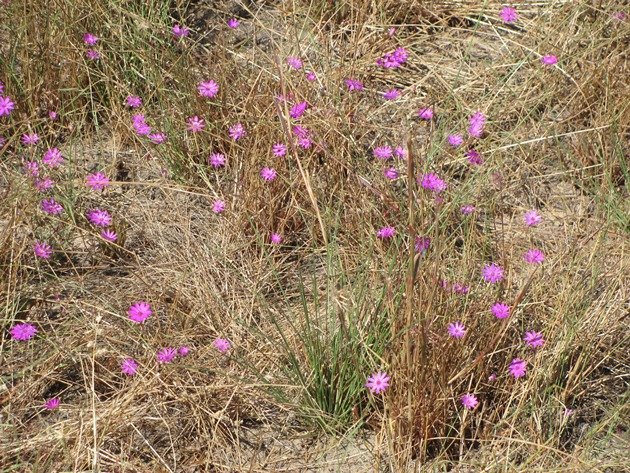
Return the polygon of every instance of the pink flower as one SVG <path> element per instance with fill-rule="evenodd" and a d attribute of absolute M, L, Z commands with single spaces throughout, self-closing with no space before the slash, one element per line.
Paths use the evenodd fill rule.
<path fill-rule="evenodd" d="M 130 107 L 131 108 L 137 108 L 141 106 L 142 106 L 142 99 L 138 96 L 133 95 L 129 95 L 126 99 L 126 105 Z"/>
<path fill-rule="evenodd" d="M 462 405 L 466 408 L 470 410 L 474 409 L 478 404 L 478 402 L 477 398 L 474 394 L 468 393 L 466 394 L 465 394 L 460 398 Z"/>
<path fill-rule="evenodd" d="M 179 24 L 175 24 L 172 28 L 172 34 L 176 37 L 174 38 L 180 39 L 189 35 L 190 31 L 188 27 L 184 26 L 180 26 Z"/>
<path fill-rule="evenodd" d="M 134 376 L 137 372 L 138 367 L 138 363 L 134 359 L 129 357 L 122 360 L 120 367 L 122 373 L 128 376 Z"/>
<path fill-rule="evenodd" d="M 146 302 L 142 301 L 138 301 L 131 305 L 128 310 L 127 313 L 130 320 L 137 324 L 144 323 L 153 313 L 150 305 Z"/>
<path fill-rule="evenodd" d="M 467 330 L 464 325 L 460 322 L 458 321 L 459 322 L 450 323 L 447 328 L 448 332 L 450 336 L 457 339 L 462 338 L 466 334 Z"/>
<path fill-rule="evenodd" d="M 385 391 L 389 387 L 391 378 L 386 372 L 378 371 L 379 372 L 372 373 L 367 379 L 365 386 L 370 390 L 372 394 L 379 394 Z"/>
<path fill-rule="evenodd" d="M 63 212 L 63 208 L 60 204 L 56 202 L 54 198 L 48 198 L 50 199 L 45 199 L 41 201 L 40 206 L 41 210 L 50 215 L 57 215 Z"/>
<path fill-rule="evenodd" d="M 385 55 L 377 60 L 376 64 L 382 67 L 390 69 L 395 69 L 401 67 L 407 61 L 408 57 L 408 52 L 404 48 L 400 47 L 393 52 L 385 54 Z"/>
<path fill-rule="evenodd" d="M 386 160 L 391 158 L 393 153 L 392 148 L 389 146 L 381 146 L 373 149 L 373 155 L 377 158 L 382 160 Z"/>
<path fill-rule="evenodd" d="M 450 134 L 452 135 L 448 135 L 447 140 L 450 146 L 454 148 L 456 148 L 462 144 L 463 142 L 463 138 L 461 135 L 455 134 Z"/>
<path fill-rule="evenodd" d="M 229 28 L 234 29 L 238 28 L 240 24 L 240 23 L 236 18 L 232 18 L 228 20 L 227 24 Z"/>
<path fill-rule="evenodd" d="M 496 381 L 497 377 L 496 373 L 492 373 L 488 378 L 488 381 L 491 382 L 492 382 Z"/>
<path fill-rule="evenodd" d="M 178 356 L 183 357 L 187 357 L 190 352 L 190 348 L 187 346 L 181 346 L 178 350 Z"/>
<path fill-rule="evenodd" d="M 278 144 L 274 144 L 272 149 L 274 156 L 279 157 L 285 156 L 287 152 L 287 146 L 282 143 L 276 143 Z"/>
<path fill-rule="evenodd" d="M 48 410 L 53 410 L 58 408 L 60 404 L 60 399 L 58 398 L 51 398 L 44 403 L 44 408 Z"/>
<path fill-rule="evenodd" d="M 214 80 L 210 80 L 205 82 L 201 82 L 198 86 L 198 91 L 200 96 L 205 97 L 211 98 L 216 96 L 219 91 L 219 86 Z"/>
<path fill-rule="evenodd" d="M 345 80 L 345 83 L 349 91 L 361 91 L 365 88 L 362 82 L 358 80 L 349 78 Z"/>
<path fill-rule="evenodd" d="M 246 136 L 246 131 L 244 127 L 241 123 L 237 123 L 229 127 L 229 136 L 235 141 L 237 141 L 243 137 Z"/>
<path fill-rule="evenodd" d="M 382 95 L 385 100 L 393 101 L 401 97 L 401 93 L 400 90 L 393 88 L 395 89 L 390 89 L 384 92 L 383 93 Z"/>
<path fill-rule="evenodd" d="M 83 40 L 85 44 L 89 46 L 93 46 L 97 43 L 99 38 L 94 35 L 90 33 L 85 33 L 83 36 Z"/>
<path fill-rule="evenodd" d="M 110 214 L 105 210 L 97 208 L 91 210 L 87 212 L 87 218 L 93 225 L 105 227 L 109 226 L 111 224 L 112 218 Z"/>
<path fill-rule="evenodd" d="M 11 338 L 18 341 L 27 341 L 33 338 L 37 334 L 38 330 L 35 326 L 29 323 L 16 323 L 10 330 Z"/>
<path fill-rule="evenodd" d="M 49 148 L 45 153 L 42 159 L 42 163 L 52 168 L 56 168 L 60 166 L 64 161 L 62 154 L 58 148 Z"/>
<path fill-rule="evenodd" d="M 511 361 L 509 368 L 510 372 L 514 378 L 519 378 L 525 376 L 526 372 L 527 362 L 524 360 L 516 358 Z"/>
<path fill-rule="evenodd" d="M 15 103 L 12 101 L 10 97 L 6 96 L 7 97 L 0 96 L 0 117 L 4 116 L 8 116 L 15 107 Z"/>
<path fill-rule="evenodd" d="M 499 266 L 494 263 L 484 266 L 482 273 L 484 280 L 490 283 L 496 283 L 500 281 L 504 278 L 504 272 L 503 268 Z"/>
<path fill-rule="evenodd" d="M 50 120 L 54 121 L 55 120 L 59 117 L 58 116 L 57 112 L 53 111 L 50 111 L 48 114 Z"/>
<path fill-rule="evenodd" d="M 91 60 L 96 60 L 100 59 L 101 55 L 97 50 L 92 49 L 88 49 L 86 52 L 86 57 Z"/>
<path fill-rule="evenodd" d="M 50 189 L 54 186 L 54 182 L 51 178 L 47 177 L 46 177 L 42 179 L 36 179 L 35 182 L 35 186 L 38 191 L 43 192 Z"/>
<path fill-rule="evenodd" d="M 224 167 L 226 163 L 226 159 L 224 154 L 218 153 L 212 153 L 208 159 L 209 164 L 214 168 L 219 168 Z"/>
<path fill-rule="evenodd" d="M 482 165 L 484 161 L 483 160 L 480 153 L 474 149 L 469 149 L 465 154 L 469 163 L 472 165 Z"/>
<path fill-rule="evenodd" d="M 270 240 L 271 244 L 277 245 L 281 243 L 283 241 L 283 237 L 278 233 L 272 233 L 270 237 Z"/>
<path fill-rule="evenodd" d="M 384 240 L 389 239 L 395 236 L 396 232 L 395 228 L 390 226 L 387 226 L 383 227 L 377 231 L 377 237 Z"/>
<path fill-rule="evenodd" d="M 527 331 L 523 339 L 526 344 L 531 347 L 534 348 L 542 347 L 544 345 L 545 341 L 542 333 L 533 331 Z"/>
<path fill-rule="evenodd" d="M 115 242 L 117 239 L 117 235 L 114 231 L 106 229 L 105 229 L 101 231 L 100 236 L 105 240 L 111 242 Z"/>
<path fill-rule="evenodd" d="M 463 215 L 469 215 L 475 212 L 476 209 L 475 206 L 471 205 L 472 204 L 469 204 L 462 206 L 460 210 Z"/>
<path fill-rule="evenodd" d="M 423 174 L 422 179 L 418 178 L 419 183 L 423 188 L 431 191 L 437 194 L 441 193 L 443 191 L 447 188 L 447 184 L 434 173 L 428 173 L 424 175 Z"/>
<path fill-rule="evenodd" d="M 397 146 L 394 151 L 395 155 L 399 158 L 402 159 L 406 159 L 407 155 L 407 151 L 401 146 Z"/>
<path fill-rule="evenodd" d="M 291 56 L 286 59 L 287 64 L 292 68 L 296 70 L 298 70 L 302 68 L 303 64 L 302 60 L 298 57 L 294 56 Z"/>
<path fill-rule="evenodd" d="M 295 135 L 299 138 L 307 138 L 310 136 L 310 132 L 307 128 L 300 125 L 295 125 L 291 128 L 294 135 Z"/>
<path fill-rule="evenodd" d="M 518 19 L 518 15 L 517 10 L 511 7 L 506 6 L 501 9 L 500 14 L 501 19 L 504 23 L 509 24 L 516 22 Z"/>
<path fill-rule="evenodd" d="M 415 240 L 414 248 L 416 252 L 420 253 L 424 252 L 428 250 L 430 246 L 431 240 L 429 237 L 417 236 L 416 235 Z"/>
<path fill-rule="evenodd" d="M 476 111 L 469 119 L 469 123 L 468 132 L 472 137 L 480 138 L 483 134 L 484 129 L 487 118 L 481 111 Z"/>
<path fill-rule="evenodd" d="M 558 58 L 554 55 L 544 55 L 541 59 L 542 64 L 547 66 L 551 66 L 557 64 L 558 60 Z"/>
<path fill-rule="evenodd" d="M 151 142 L 157 145 L 161 144 L 166 141 L 166 135 L 162 133 L 155 133 L 147 135 L 147 136 Z"/>
<path fill-rule="evenodd" d="M 311 71 L 306 74 L 306 79 L 311 82 L 316 80 L 317 78 L 316 74 L 313 72 Z"/>
<path fill-rule="evenodd" d="M 39 142 L 40 138 L 39 137 L 36 133 L 33 133 L 29 134 L 23 134 L 21 138 L 21 142 L 26 146 L 35 145 Z"/>
<path fill-rule="evenodd" d="M 491 312 L 496 318 L 500 319 L 504 319 L 508 317 L 509 317 L 511 309 L 510 306 L 500 302 L 496 302 L 491 308 Z"/>
<path fill-rule="evenodd" d="M 452 285 L 452 291 L 457 294 L 460 295 L 464 295 L 468 294 L 470 290 L 469 286 L 467 286 L 464 284 L 457 282 Z"/>
<path fill-rule="evenodd" d="M 177 350 L 173 348 L 169 347 L 161 348 L 157 353 L 156 357 L 159 364 L 167 364 L 172 362 L 176 358 L 177 354 Z"/>
<path fill-rule="evenodd" d="M 39 258 L 44 259 L 49 259 L 52 254 L 52 250 L 51 246 L 44 242 L 40 242 L 36 241 L 33 247 L 34 254 Z"/>
<path fill-rule="evenodd" d="M 545 258 L 544 254 L 541 250 L 535 249 L 530 249 L 524 254 L 523 258 L 527 263 L 532 264 L 539 264 L 543 262 Z"/>
<path fill-rule="evenodd" d="M 623 21 L 627 18 L 627 14 L 625 12 L 621 11 L 617 11 L 612 14 L 612 18 L 619 21 Z M 0 93 L 2 92 L 0 89 Z"/>
<path fill-rule="evenodd" d="M 226 353 L 231 349 L 231 345 L 230 341 L 224 338 L 216 338 L 213 342 L 212 344 L 216 350 L 217 349 L 220 352 L 224 354 Z"/>
<path fill-rule="evenodd" d="M 535 226 L 539 224 L 542 220 L 542 217 L 538 214 L 536 210 L 532 210 L 527 212 L 524 214 L 524 221 L 527 226 Z"/>
<path fill-rule="evenodd" d="M 188 130 L 193 133 L 196 133 L 201 131 L 204 129 L 205 125 L 204 119 L 198 117 L 198 116 L 194 116 L 189 118 L 187 122 L 188 124 Z"/>
<path fill-rule="evenodd" d="M 419 118 L 422 120 L 428 121 L 432 119 L 434 115 L 433 109 L 429 107 L 430 108 L 423 108 L 419 109 L 417 113 Z"/>
<path fill-rule="evenodd" d="M 104 173 L 100 172 L 95 172 L 97 173 L 90 174 L 86 176 L 86 186 L 90 188 L 95 191 L 99 191 L 110 185 L 110 181 L 108 177 Z"/>
<path fill-rule="evenodd" d="M 277 172 L 272 168 L 267 167 L 263 167 L 260 172 L 260 177 L 266 181 L 270 182 L 276 179 L 277 175 Z"/>
<path fill-rule="evenodd" d="M 294 119 L 299 119 L 304 113 L 308 107 L 308 103 L 306 101 L 295 104 L 290 110 L 290 116 Z"/>
<path fill-rule="evenodd" d="M 399 177 L 399 173 L 398 172 L 394 167 L 389 167 L 391 168 L 386 168 L 384 171 L 384 175 L 387 179 L 391 180 L 395 180 Z"/>
<path fill-rule="evenodd" d="M 307 138 L 299 138 L 297 141 L 298 146 L 303 149 L 308 149 L 312 146 L 312 142 L 310 138 L 306 137 Z"/>
<path fill-rule="evenodd" d="M 216 200 L 213 204 L 213 206 L 212 210 L 215 214 L 219 214 L 223 212 L 224 212 L 226 205 L 224 201 L 222 200 Z"/>

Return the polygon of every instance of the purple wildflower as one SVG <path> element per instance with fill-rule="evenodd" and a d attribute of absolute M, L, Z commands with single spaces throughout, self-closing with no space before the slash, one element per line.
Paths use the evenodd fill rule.
<path fill-rule="evenodd" d="M 199 118 L 198 116 L 194 116 L 189 118 L 187 122 L 188 124 L 188 130 L 193 133 L 195 133 L 199 132 L 203 130 L 205 126 L 205 122 L 203 118 Z"/>
<path fill-rule="evenodd" d="M 40 140 L 39 136 L 35 133 L 32 133 L 28 134 L 23 134 L 21 138 L 21 142 L 26 146 L 36 145 L 39 141 Z"/>
<path fill-rule="evenodd" d="M 376 61 L 376 64 L 381 67 L 391 69 L 395 69 L 401 67 L 407 61 L 408 57 L 408 52 L 404 48 L 400 47 L 391 53 L 387 53 Z"/>
<path fill-rule="evenodd" d="M 122 373 L 128 376 L 134 376 L 137 372 L 138 367 L 138 363 L 134 359 L 129 357 L 130 358 L 126 358 L 121 362 L 120 366 L 121 370 Z"/>
<path fill-rule="evenodd" d="M 382 160 L 386 160 L 391 158 L 393 153 L 392 148 L 389 146 L 380 146 L 373 149 L 373 155 L 377 158 Z"/>
<path fill-rule="evenodd" d="M 283 237 L 278 233 L 272 233 L 270 237 L 270 240 L 271 244 L 277 245 L 283 242 Z"/>
<path fill-rule="evenodd" d="M 437 194 L 441 193 L 443 191 L 447 188 L 447 184 L 434 173 L 428 173 L 424 175 L 423 174 L 422 179 L 418 178 L 419 183 L 423 188 L 431 191 Z"/>
<path fill-rule="evenodd" d="M 175 24 L 172 28 L 172 34 L 178 39 L 180 39 L 189 35 L 190 31 L 189 27 L 183 26 L 178 25 L 180 24 Z"/>
<path fill-rule="evenodd" d="M 237 141 L 243 137 L 246 136 L 246 131 L 244 127 L 241 123 L 237 123 L 229 127 L 229 136 L 235 141 Z"/>
<path fill-rule="evenodd" d="M 474 409 L 478 404 L 478 402 L 477 398 L 474 394 L 468 393 L 463 395 L 462 395 L 460 399 L 461 402 L 464 407 L 470 410 Z"/>
<path fill-rule="evenodd" d="M 35 182 L 35 187 L 39 192 L 43 192 L 50 189 L 54 186 L 54 182 L 52 179 L 48 177 L 44 177 L 43 179 L 36 179 Z"/>
<path fill-rule="evenodd" d="M 384 240 L 389 239 L 395 236 L 396 232 L 395 228 L 390 226 L 386 226 L 381 228 L 377 231 L 377 237 Z"/>
<path fill-rule="evenodd" d="M 482 274 L 485 281 L 491 283 L 496 283 L 500 281 L 504 278 L 504 269 L 498 265 L 494 263 L 487 265 L 485 265 L 482 271 Z"/>
<path fill-rule="evenodd" d="M 41 201 L 40 206 L 41 210 L 50 215 L 57 215 L 63 212 L 63 207 L 57 202 L 56 202 L 54 198 L 48 198 L 50 199 L 45 199 Z"/>
<path fill-rule="evenodd" d="M 172 362 L 176 358 L 177 354 L 177 350 L 170 347 L 166 347 L 159 350 L 156 355 L 157 361 L 160 364 L 167 364 Z"/>
<path fill-rule="evenodd" d="M 86 57 L 91 60 L 96 60 L 100 59 L 101 55 L 99 51 L 92 49 L 88 49 L 86 52 Z"/>
<path fill-rule="evenodd" d="M 132 304 L 129 308 L 127 312 L 129 319 L 135 323 L 144 323 L 153 313 L 150 304 L 144 301 L 139 301 Z"/>
<path fill-rule="evenodd" d="M 200 96 L 209 98 L 213 98 L 218 94 L 219 90 L 219 86 L 213 79 L 208 81 L 202 82 L 198 85 L 198 91 Z"/>
<path fill-rule="evenodd" d="M 432 119 L 434 115 L 433 109 L 429 107 L 425 108 L 423 108 L 419 109 L 417 113 L 418 117 L 422 120 L 428 121 Z"/>
<path fill-rule="evenodd" d="M 36 241 L 33 247 L 34 254 L 39 258 L 44 259 L 49 259 L 52 254 L 52 250 L 51 246 L 44 242 Z"/>
<path fill-rule="evenodd" d="M 107 229 L 105 229 L 101 231 L 100 236 L 105 240 L 111 242 L 115 242 L 117 239 L 117 235 L 114 231 Z"/>
<path fill-rule="evenodd" d="M 539 224 L 542 220 L 542 218 L 538 213 L 536 210 L 532 210 L 527 212 L 524 214 L 524 221 L 527 226 L 535 226 Z"/>
<path fill-rule="evenodd" d="M 465 154 L 466 157 L 468 161 L 471 165 L 482 165 L 484 161 L 483 160 L 480 153 L 477 150 L 473 149 L 469 149 Z"/>
<path fill-rule="evenodd" d="M 397 146 L 394 151 L 394 153 L 398 158 L 402 159 L 406 159 L 407 155 L 407 151 L 405 150 L 403 146 Z"/>
<path fill-rule="evenodd" d="M 49 148 L 45 153 L 42 159 L 42 163 L 52 168 L 56 168 L 60 166 L 64 161 L 61 151 L 57 148 Z"/>
<path fill-rule="evenodd" d="M 183 357 L 187 357 L 190 352 L 190 348 L 187 346 L 180 346 L 178 350 L 178 356 Z"/>
<path fill-rule="evenodd" d="M 469 293 L 470 289 L 470 287 L 462 283 L 457 282 L 453 284 L 451 290 L 455 293 L 459 295 L 465 295 Z"/>
<path fill-rule="evenodd" d="M 511 361 L 509 368 L 510 372 L 514 378 L 519 378 L 525 376 L 527 367 L 527 361 L 517 358 L 516 358 Z"/>
<path fill-rule="evenodd" d="M 302 60 L 298 57 L 294 56 L 291 56 L 286 59 L 287 64 L 292 68 L 296 70 L 302 69 L 303 65 L 303 64 Z"/>
<path fill-rule="evenodd" d="M 480 138 L 483 134 L 484 129 L 487 119 L 485 115 L 481 112 L 477 110 L 469 119 L 469 123 L 468 132 L 472 137 Z"/>
<path fill-rule="evenodd" d="M 232 29 L 235 29 L 239 27 L 240 23 L 236 18 L 230 18 L 227 23 L 228 27 Z"/>
<path fill-rule="evenodd" d="M 112 218 L 110 214 L 105 210 L 100 209 L 98 208 L 87 211 L 87 217 L 90 223 L 97 226 L 106 227 L 111 224 Z"/>
<path fill-rule="evenodd" d="M 392 101 L 397 99 L 401 97 L 401 93 L 400 90 L 393 88 L 395 89 L 390 89 L 382 93 L 383 98 L 386 100 Z"/>
<path fill-rule="evenodd" d="M 306 74 L 306 79 L 311 82 L 316 80 L 317 78 L 316 74 L 313 72 L 311 71 Z"/>
<path fill-rule="evenodd" d="M 467 330 L 464 325 L 460 322 L 458 321 L 459 322 L 450 323 L 447 328 L 448 332 L 450 336 L 457 339 L 462 338 L 466 334 Z"/>
<path fill-rule="evenodd" d="M 164 143 L 166 140 L 166 135 L 163 133 L 154 133 L 152 134 L 148 134 L 147 136 L 151 142 L 157 145 Z"/>
<path fill-rule="evenodd" d="M 524 254 L 523 258 L 527 263 L 532 264 L 539 264 L 543 262 L 545 258 L 544 254 L 541 250 L 535 249 L 530 249 Z"/>
<path fill-rule="evenodd" d="M 27 341 L 33 338 L 37 334 L 38 330 L 35 326 L 29 323 L 16 323 L 10 330 L 11 338 L 18 341 Z"/>
<path fill-rule="evenodd" d="M 290 114 L 291 118 L 295 119 L 299 119 L 304 113 L 308 107 L 308 102 L 304 101 L 294 105 L 290 110 Z"/>
<path fill-rule="evenodd" d="M 431 240 L 429 237 L 420 236 L 416 236 L 415 239 L 415 243 L 414 247 L 416 252 L 420 253 L 424 252 L 428 250 L 430 246 Z"/>
<path fill-rule="evenodd" d="M 526 344 L 531 347 L 534 348 L 542 347 L 544 345 L 545 341 L 542 333 L 533 331 L 527 331 L 523 339 Z"/>
<path fill-rule="evenodd" d="M 550 66 L 557 64 L 558 60 L 558 58 L 554 55 L 545 55 L 541 57 L 541 61 L 543 65 Z"/>
<path fill-rule="evenodd" d="M 272 168 L 267 167 L 263 167 L 260 172 L 260 175 L 262 179 L 269 182 L 275 180 L 277 176 L 277 172 Z"/>
<path fill-rule="evenodd" d="M 391 168 L 386 168 L 384 171 L 384 175 L 387 179 L 391 180 L 395 180 L 399 177 L 399 173 L 397 169 L 393 167 L 389 167 Z"/>
<path fill-rule="evenodd" d="M 510 316 L 510 312 L 511 310 L 510 306 L 500 302 L 496 302 L 491 308 L 491 312 L 496 318 L 500 319 L 504 319 Z"/>
<path fill-rule="evenodd" d="M 460 210 L 463 215 L 469 215 L 475 212 L 476 209 L 475 206 L 471 205 L 472 204 L 469 204 L 462 206 Z"/>
<path fill-rule="evenodd" d="M 224 338 L 216 338 L 213 342 L 212 344 L 216 350 L 217 349 L 220 352 L 224 354 L 226 353 L 231 349 L 231 345 L 230 341 Z"/>
<path fill-rule="evenodd" d="M 509 24 L 516 22 L 518 19 L 518 14 L 515 8 L 509 7 L 510 6 L 505 6 L 500 10 L 500 15 L 501 19 L 504 23 Z"/>
<path fill-rule="evenodd" d="M 97 173 L 90 174 L 86 176 L 86 186 L 90 188 L 95 191 L 99 191 L 110 185 L 110 181 L 108 177 L 104 173 L 100 172 L 95 172 Z"/>
<path fill-rule="evenodd" d="M 60 404 L 60 399 L 58 398 L 51 398 L 44 403 L 44 408 L 48 410 L 53 410 L 58 408 Z"/>
<path fill-rule="evenodd" d="M 365 386 L 370 390 L 372 394 L 379 394 L 385 391 L 389 387 L 391 378 L 386 372 L 378 371 L 379 372 L 372 373 L 367 379 Z"/>
<path fill-rule="evenodd" d="M 83 36 L 83 40 L 85 44 L 89 46 L 94 46 L 98 41 L 100 39 L 93 34 L 89 33 L 85 33 Z"/>
<path fill-rule="evenodd" d="M 55 121 L 58 117 L 58 116 L 57 112 L 53 111 L 49 111 L 48 115 L 50 120 Z"/>
<path fill-rule="evenodd" d="M 287 148 L 285 144 L 281 143 L 278 143 L 273 145 L 272 149 L 274 156 L 279 157 L 285 156 L 287 152 Z"/>
<path fill-rule="evenodd" d="M 225 166 L 226 162 L 226 158 L 224 154 L 220 153 L 212 153 L 208 159 L 209 164 L 214 168 L 220 168 Z"/>
<path fill-rule="evenodd" d="M 361 91 L 365 88 L 362 82 L 358 80 L 349 78 L 345 80 L 345 83 L 349 91 Z"/>
<path fill-rule="evenodd" d="M 462 144 L 463 142 L 463 138 L 461 135 L 455 134 L 450 134 L 452 135 L 448 135 L 447 140 L 450 146 L 454 148 L 456 148 Z"/>
<path fill-rule="evenodd" d="M 142 99 L 138 96 L 133 95 L 129 95 L 126 99 L 126 105 L 130 107 L 131 108 L 137 108 L 141 106 L 142 106 Z"/>
<path fill-rule="evenodd" d="M 0 117 L 10 115 L 11 111 L 15 108 L 15 104 L 11 99 L 10 97 L 6 96 L 0 96 Z"/>
<path fill-rule="evenodd" d="M 226 205 L 224 201 L 222 200 L 216 200 L 213 204 L 213 206 L 212 211 L 217 214 L 224 212 Z"/>

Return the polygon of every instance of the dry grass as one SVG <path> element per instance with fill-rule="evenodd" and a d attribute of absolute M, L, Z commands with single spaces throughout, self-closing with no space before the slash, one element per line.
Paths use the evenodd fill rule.
<path fill-rule="evenodd" d="M 93 471 L 457 471 L 622 472 L 627 468 L 628 426 L 629 175 L 628 160 L 628 21 L 613 18 L 624 2 L 542 2 L 517 6 L 521 16 L 516 27 L 498 21 L 498 2 L 343 1 L 211 2 L 11 1 L 0 14 L 0 79 L 18 107 L 0 121 L 0 241 L 0 326 L 0 464 L 4 472 Z M 46 171 L 57 183 L 50 193 L 65 207 L 61 216 L 47 216 L 23 164 L 57 145 L 67 160 L 60 169 Z M 288 105 L 275 99 L 278 93 L 312 105 L 299 123 L 311 130 L 314 145 L 308 151 L 292 145 Z M 169 138 L 159 146 L 135 134 L 124 101 L 128 94 L 141 95 L 146 121 Z M 468 116 L 479 109 L 489 117 L 485 136 L 454 151 L 445 144 L 447 134 L 466 129 Z M 394 162 L 401 176 L 391 183 L 370 150 L 384 144 L 405 146 L 412 159 Z M 119 240 L 107 244 L 83 216 L 94 206 L 110 210 Z M 417 176 L 431 170 L 449 184 L 441 204 L 415 183 Z M 399 45 L 409 50 L 408 65 L 395 71 L 375 67 L 376 59 Z M 130 324 L 125 311 L 136 300 L 149 300 L 155 313 L 144 325 Z M 367 376 L 380 368 L 392 375 L 392 386 L 375 397 L 363 387 Z M 104 193 L 91 192 L 83 185 L 87 172 L 104 171 L 113 183 Z M 170 364 L 156 364 L 157 349 L 189 345 L 191 354 Z M 484 283 L 480 269 L 491 261 L 506 268 L 506 279 L 496 286 Z M 10 327 L 27 320 L 40 331 L 29 343 L 10 339 Z M 81 39 L 86 30 L 99 36 L 100 61 L 88 61 Z M 287 56 L 299 55 L 318 78 L 313 83 L 284 64 Z M 197 96 L 197 83 L 212 78 L 220 84 L 219 96 L 211 100 Z M 521 341 L 527 330 L 543 331 L 546 344 L 535 352 Z M 507 369 L 516 356 L 528 360 L 528 375 L 515 381 Z M 541 266 L 526 265 L 521 257 L 528 248 L 541 248 L 547 257 Z M 33 257 L 33 241 L 46 240 L 55 250 L 50 261 Z M 498 322 L 488 310 L 499 299 L 513 307 L 510 318 Z M 188 39 L 174 42 L 169 31 L 175 21 L 195 28 Z M 445 327 L 458 319 L 469 329 L 464 340 L 449 339 Z M 478 168 L 468 165 L 462 149 L 474 145 L 486 161 Z M 523 226 L 522 213 L 535 207 L 544 219 L 535 229 Z M 135 377 L 121 375 L 120 361 L 130 355 L 141 365 Z M 186 119 L 195 114 L 207 120 L 203 133 L 185 131 Z M 210 152 L 226 153 L 228 166 L 216 171 L 206 163 Z M 469 284 L 466 297 L 441 289 L 440 280 Z M 226 135 L 229 125 L 244 123 L 248 137 L 235 143 Z M 410 247 L 416 235 L 431 237 L 430 250 L 418 255 Z M 21 134 L 35 131 L 43 139 L 36 149 L 20 145 Z M 215 337 L 229 338 L 234 348 L 224 356 L 211 345 Z M 351 76 L 366 83 L 364 92 L 349 93 L 342 82 Z M 480 402 L 474 411 L 462 409 L 460 396 L 475 392 Z M 276 168 L 279 179 L 265 184 L 258 175 L 263 165 Z M 375 238 L 377 229 L 395 225 L 398 235 L 388 242 Z M 271 146 L 278 141 L 290 144 L 286 158 L 272 157 Z M 383 101 L 379 93 L 396 86 L 403 94 L 396 102 Z M 419 123 L 416 110 L 433 106 L 437 119 Z M 558 66 L 542 67 L 539 57 L 550 52 L 559 56 Z M 61 398 L 60 408 L 48 412 L 41 406 L 52 397 Z M 224 21 L 234 15 L 242 20 L 238 30 L 228 30 Z M 212 213 L 216 198 L 228 202 L 225 214 Z M 268 244 L 272 231 L 284 235 L 282 246 Z M 469 217 L 459 211 L 467 203 L 477 208 Z M 57 122 L 48 120 L 49 109 L 60 112 Z"/>

